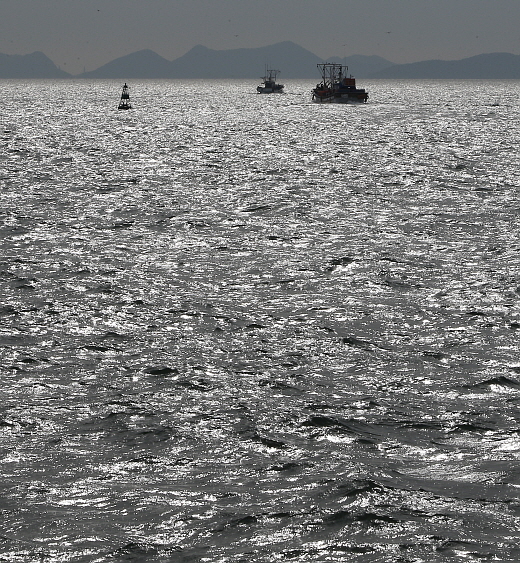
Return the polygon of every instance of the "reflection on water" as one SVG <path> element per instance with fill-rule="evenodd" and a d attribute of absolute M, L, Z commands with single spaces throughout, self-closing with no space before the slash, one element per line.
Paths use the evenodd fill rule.
<path fill-rule="evenodd" d="M 1 267 L 2 404 L 0 417 L 3 517 L 0 552 L 8 561 L 420 561 L 518 559 L 519 358 L 518 155 L 519 85 L 514 81 L 372 81 L 370 103 L 362 106 L 323 106 L 310 103 L 311 81 L 288 81 L 285 96 L 257 96 L 254 81 L 148 81 L 131 84 L 133 111 L 117 112 L 119 83 L 72 81 L 0 81 L 4 109 L 0 134 L 3 257 Z M 87 105 L 77 109 L 77 92 Z"/>

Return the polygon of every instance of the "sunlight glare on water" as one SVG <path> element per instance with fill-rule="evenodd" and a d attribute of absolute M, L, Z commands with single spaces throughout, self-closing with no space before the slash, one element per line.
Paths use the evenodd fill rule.
<path fill-rule="evenodd" d="M 130 81 L 132 111 L 116 111 L 121 84 L 111 81 L 5 81 L 1 81 L 0 176 L 3 248 L 1 274 L 2 407 L 0 417 L 3 528 L 0 537 L 0 558 L 15 562 L 50 561 L 324 561 L 373 562 L 378 561 L 519 560 L 519 374 L 520 283 L 518 226 L 520 84 L 516 81 L 357 81 L 371 93 L 365 105 L 319 105 L 309 101 L 313 81 L 287 81 L 284 95 L 257 95 L 255 81 Z"/>

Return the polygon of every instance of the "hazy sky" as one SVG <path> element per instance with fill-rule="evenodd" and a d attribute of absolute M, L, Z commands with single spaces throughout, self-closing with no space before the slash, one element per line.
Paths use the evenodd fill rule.
<path fill-rule="evenodd" d="M 401 63 L 430 59 L 457 59 L 488 52 L 506 52 L 520 54 L 520 0 L 0 0 L 0 53 L 25 54 L 41 50 L 63 69 L 74 74 L 87 70 L 92 70 L 113 59 L 141 49 L 151 49 L 169 60 L 177 58 L 199 43 L 214 50 L 264 46 L 286 40 L 295 42 L 323 58 L 356 54 L 379 55 L 394 62 Z"/>

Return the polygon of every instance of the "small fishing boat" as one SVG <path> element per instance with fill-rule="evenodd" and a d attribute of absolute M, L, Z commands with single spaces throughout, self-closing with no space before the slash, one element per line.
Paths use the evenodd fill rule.
<path fill-rule="evenodd" d="M 132 107 L 130 103 L 129 88 L 127 84 L 125 83 L 123 87 L 121 96 L 120 101 L 118 107 L 119 110 L 124 110 L 131 109 Z"/>
<path fill-rule="evenodd" d="M 283 93 L 284 84 L 277 84 L 276 81 L 277 75 L 281 72 L 278 70 L 268 69 L 266 68 L 265 73 L 262 84 L 257 87 L 257 93 Z"/>
<path fill-rule="evenodd" d="M 355 78 L 351 75 L 347 75 L 348 67 L 338 63 L 321 63 L 316 66 L 321 70 L 322 80 L 312 91 L 312 100 L 316 102 L 327 103 L 365 103 L 368 99 L 368 92 L 364 89 L 357 88 Z"/>

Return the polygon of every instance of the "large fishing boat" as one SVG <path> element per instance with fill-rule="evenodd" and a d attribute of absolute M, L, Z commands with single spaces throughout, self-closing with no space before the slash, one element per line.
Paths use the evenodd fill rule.
<path fill-rule="evenodd" d="M 351 75 L 347 75 L 348 66 L 337 63 L 321 63 L 316 65 L 321 70 L 322 80 L 312 91 L 312 98 L 314 102 L 329 103 L 365 103 L 368 99 L 368 92 L 364 89 L 357 88 L 355 78 Z"/>
<path fill-rule="evenodd" d="M 123 87 L 121 96 L 120 101 L 118 107 L 119 110 L 124 110 L 131 109 L 130 99 L 129 92 L 129 88 L 126 83 L 125 83 Z"/>
<path fill-rule="evenodd" d="M 262 77 L 263 81 L 262 84 L 257 87 L 257 93 L 283 93 L 284 84 L 277 84 L 276 81 L 277 75 L 281 72 L 278 70 L 268 69 L 266 68 L 264 77 Z"/>

